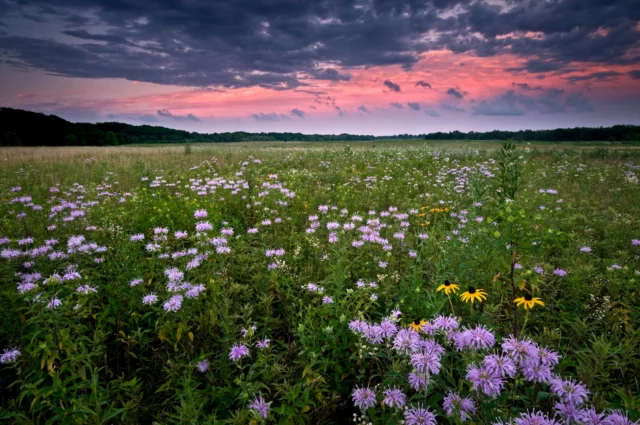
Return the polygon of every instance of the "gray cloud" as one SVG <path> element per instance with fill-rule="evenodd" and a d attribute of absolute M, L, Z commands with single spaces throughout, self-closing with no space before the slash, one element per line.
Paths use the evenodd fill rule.
<path fill-rule="evenodd" d="M 358 110 L 364 113 L 371 114 L 371 111 L 368 110 L 365 105 L 362 105 L 358 107 Z"/>
<path fill-rule="evenodd" d="M 462 93 L 457 90 L 453 88 L 449 88 L 446 93 L 447 94 L 459 99 L 461 99 L 465 96 Z"/>
<path fill-rule="evenodd" d="M 453 112 L 464 112 L 465 110 L 465 109 L 452 105 L 446 104 L 444 104 L 439 107 L 443 110 Z"/>
<path fill-rule="evenodd" d="M 634 79 L 640 79 L 640 69 L 638 70 L 632 70 L 627 73 Z"/>
<path fill-rule="evenodd" d="M 435 110 L 424 110 L 425 114 L 431 117 L 440 117 L 440 113 Z"/>
<path fill-rule="evenodd" d="M 597 72 L 582 76 L 570 76 L 565 78 L 569 84 L 575 84 L 576 82 L 583 81 L 597 80 L 598 81 L 606 81 L 611 79 L 615 77 L 623 75 L 622 73 L 615 71 L 603 71 L 601 72 Z"/>
<path fill-rule="evenodd" d="M 338 114 L 338 116 L 343 116 L 347 115 L 347 112 L 343 109 L 340 107 L 336 105 L 335 108 L 337 110 Z"/>
<path fill-rule="evenodd" d="M 262 112 L 258 113 L 253 113 L 249 116 L 257 121 L 280 121 L 281 117 L 281 116 L 273 112 L 266 114 Z"/>
<path fill-rule="evenodd" d="M 407 105 L 410 108 L 415 111 L 419 111 L 421 108 L 420 104 L 415 102 L 408 102 Z"/>
<path fill-rule="evenodd" d="M 350 74 L 342 74 L 338 72 L 335 68 L 329 68 L 316 71 L 311 71 L 311 75 L 317 79 L 322 80 L 327 80 L 336 82 L 339 81 L 348 81 L 352 78 Z"/>
<path fill-rule="evenodd" d="M 389 80 L 385 80 L 384 83 L 385 87 L 386 86 L 391 90 L 395 92 L 400 92 L 401 89 L 399 85 L 394 83 L 393 82 Z"/>
<path fill-rule="evenodd" d="M 391 105 L 391 106 L 397 109 L 403 109 L 403 105 L 400 103 L 394 102 L 389 104 Z"/>
<path fill-rule="evenodd" d="M 178 121 L 192 121 L 196 122 L 200 121 L 200 119 L 194 115 L 190 113 L 184 116 L 172 114 L 169 110 L 165 109 L 160 109 L 162 110 L 157 110 L 157 115 L 161 117 L 166 118 L 172 119 Z"/>
<path fill-rule="evenodd" d="M 305 112 L 297 108 L 295 108 L 290 111 L 290 112 L 292 116 L 296 116 L 300 118 L 304 118 L 305 116 Z"/>
<path fill-rule="evenodd" d="M 545 89 L 542 86 L 538 85 L 537 86 L 533 86 L 527 83 L 518 83 L 512 82 L 512 86 L 514 86 L 518 87 L 523 90 L 530 91 L 541 91 Z"/>
<path fill-rule="evenodd" d="M 416 86 L 424 87 L 428 88 L 432 88 L 432 86 L 427 82 L 421 80 L 416 83 Z"/>

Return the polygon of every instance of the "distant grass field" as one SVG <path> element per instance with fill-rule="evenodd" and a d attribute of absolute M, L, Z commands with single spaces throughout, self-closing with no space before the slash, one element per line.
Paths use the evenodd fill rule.
<path fill-rule="evenodd" d="M 0 148 L 0 424 L 139 424 L 403 424 L 428 411 L 442 424 L 589 425 L 630 425 L 640 417 L 640 148 L 602 143 L 518 143 L 509 147 L 500 142 L 392 140 L 343 143 L 254 142 L 219 144 L 159 145 L 110 147 Z"/>

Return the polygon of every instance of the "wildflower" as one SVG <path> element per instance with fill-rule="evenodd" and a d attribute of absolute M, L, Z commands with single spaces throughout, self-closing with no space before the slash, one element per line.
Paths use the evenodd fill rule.
<path fill-rule="evenodd" d="M 208 222 L 198 222 L 195 227 L 195 230 L 198 232 L 202 232 L 209 231 L 213 229 L 213 226 Z"/>
<path fill-rule="evenodd" d="M 589 392 L 583 384 L 570 379 L 564 380 L 558 378 L 550 380 L 550 389 L 552 393 L 561 398 L 563 402 L 578 406 L 582 404 L 587 400 Z"/>
<path fill-rule="evenodd" d="M 633 246 L 640 246 L 640 239 L 633 239 L 631 242 Z"/>
<path fill-rule="evenodd" d="M 513 377 L 516 373 L 516 366 L 512 359 L 506 355 L 491 354 L 486 356 L 483 360 L 483 364 L 487 370 L 491 372 L 499 375 L 504 378 L 505 377 Z"/>
<path fill-rule="evenodd" d="M 210 365 L 208 360 L 206 359 L 205 359 L 198 363 L 197 363 L 196 367 L 197 367 L 199 371 L 203 373 L 207 371 L 208 370 Z"/>
<path fill-rule="evenodd" d="M 359 388 L 357 386 L 352 395 L 353 402 L 357 406 L 363 411 L 374 406 L 376 403 L 376 395 L 374 391 L 367 387 Z"/>
<path fill-rule="evenodd" d="M 553 274 L 558 276 L 563 277 L 567 275 L 568 274 L 567 271 L 566 271 L 562 269 L 555 269 L 553 272 Z"/>
<path fill-rule="evenodd" d="M 452 283 L 448 280 L 445 280 L 443 284 L 440 285 L 437 289 L 438 292 L 442 290 L 444 290 L 446 295 L 448 296 L 449 294 L 453 292 L 455 294 L 459 289 L 459 285 Z"/>
<path fill-rule="evenodd" d="M 408 379 L 411 389 L 412 387 L 415 391 L 419 391 L 422 389 L 426 390 L 428 386 L 429 381 L 427 376 L 423 374 L 409 373 Z"/>
<path fill-rule="evenodd" d="M 601 425 L 605 423 L 605 414 L 603 413 L 598 414 L 594 407 L 584 409 L 577 412 L 576 417 L 577 421 L 582 423 L 586 425 Z"/>
<path fill-rule="evenodd" d="M 412 349 L 416 343 L 421 339 L 418 333 L 412 329 L 401 329 L 395 336 L 393 345 L 395 350 L 408 354 Z"/>
<path fill-rule="evenodd" d="M 21 351 L 16 348 L 12 348 L 14 349 L 5 349 L 3 353 L 0 356 L 0 364 L 5 364 L 14 362 L 21 355 Z"/>
<path fill-rule="evenodd" d="M 490 371 L 486 368 L 480 368 L 475 365 L 470 365 L 467 372 L 466 378 L 472 382 L 473 390 L 480 391 L 491 397 L 496 398 L 500 393 L 504 384 L 503 378 L 498 374 Z"/>
<path fill-rule="evenodd" d="M 406 395 L 399 389 L 395 387 L 389 387 L 383 391 L 384 398 L 381 403 L 390 407 L 403 408 L 406 402 Z"/>
<path fill-rule="evenodd" d="M 333 304 L 333 300 L 332 298 L 328 296 L 324 296 L 322 302 L 325 304 Z"/>
<path fill-rule="evenodd" d="M 592 249 L 588 246 L 584 246 L 580 248 L 580 252 L 588 253 L 592 251 Z"/>
<path fill-rule="evenodd" d="M 480 302 L 482 302 L 487 299 L 487 293 L 480 289 L 476 290 L 472 285 L 468 290 L 460 295 L 461 300 L 465 302 L 469 302 L 469 300 L 473 304 L 476 299 Z"/>
<path fill-rule="evenodd" d="M 84 295 L 91 293 L 95 293 L 97 292 L 97 288 L 89 285 L 83 285 L 81 286 L 80 286 L 75 290 L 79 293 L 86 294 Z"/>
<path fill-rule="evenodd" d="M 433 320 L 433 324 L 436 328 L 446 332 L 451 332 L 457 329 L 459 325 L 458 323 L 458 319 L 452 316 L 438 316 Z"/>
<path fill-rule="evenodd" d="M 537 266 L 533 268 L 533 271 L 540 275 L 544 274 L 544 269 L 542 268 L 543 267 Z"/>
<path fill-rule="evenodd" d="M 270 339 L 266 338 L 257 341 L 255 345 L 257 349 L 258 348 L 261 349 L 265 349 L 269 347 Z"/>
<path fill-rule="evenodd" d="M 419 405 L 415 407 L 410 408 L 405 411 L 405 425 L 436 425 L 436 418 L 434 414 L 428 408 L 424 408 Z"/>
<path fill-rule="evenodd" d="M 62 301 L 57 298 L 53 297 L 55 298 L 51 299 L 47 305 L 47 308 L 50 309 L 54 309 L 62 305 Z"/>
<path fill-rule="evenodd" d="M 449 392 L 445 398 L 443 403 L 443 407 L 447 415 L 451 416 L 458 415 L 461 421 L 464 422 L 474 414 L 475 414 L 475 407 L 472 400 L 467 397 L 463 398 L 457 393 Z"/>
<path fill-rule="evenodd" d="M 603 424 L 606 425 L 637 425 L 639 422 L 633 422 L 624 414 L 620 411 L 614 411 L 608 416 L 604 419 Z"/>
<path fill-rule="evenodd" d="M 524 310 L 532 309 L 535 305 L 539 305 L 543 306 L 545 305 L 541 298 L 535 297 L 533 297 L 529 294 L 527 294 L 522 297 L 516 298 L 514 301 L 517 305 L 519 307 L 524 305 Z"/>
<path fill-rule="evenodd" d="M 194 218 L 199 219 L 206 218 L 208 215 L 207 211 L 203 209 L 199 209 L 201 210 L 196 210 L 194 213 Z"/>
<path fill-rule="evenodd" d="M 249 409 L 253 410 L 266 419 L 269 411 L 271 402 L 266 402 L 260 394 L 254 399 L 252 403 L 249 404 Z"/>
<path fill-rule="evenodd" d="M 164 310 L 168 312 L 173 312 L 178 311 L 181 307 L 182 302 L 184 298 L 180 295 L 173 295 L 163 306 Z"/>
<path fill-rule="evenodd" d="M 409 324 L 409 328 L 415 331 L 419 331 L 421 330 L 423 326 L 427 324 L 427 322 L 421 319 L 416 319 L 411 323 Z"/>
<path fill-rule="evenodd" d="M 249 355 L 249 349 L 246 345 L 242 344 L 235 344 L 230 351 L 229 358 L 234 362 L 238 361 L 240 359 Z"/>
<path fill-rule="evenodd" d="M 392 321 L 388 319 L 384 319 L 379 326 L 383 337 L 386 339 L 390 339 L 394 337 L 398 331 L 397 326 Z"/>
<path fill-rule="evenodd" d="M 522 374 L 527 381 L 545 383 L 549 382 L 552 378 L 551 370 L 549 365 L 543 364 L 537 356 L 533 357 L 526 358 L 522 361 L 520 365 Z"/>
<path fill-rule="evenodd" d="M 130 287 L 134 287 L 144 282 L 143 281 L 143 280 L 138 278 L 137 279 L 133 279 L 129 284 Z"/>
<path fill-rule="evenodd" d="M 143 304 L 148 305 L 154 304 L 154 303 L 158 301 L 158 297 L 154 293 L 150 293 L 144 296 L 143 297 L 143 301 L 142 299 Z"/>
<path fill-rule="evenodd" d="M 523 413 L 520 417 L 515 419 L 514 425 L 560 425 L 560 423 L 541 412 L 529 412 Z"/>
<path fill-rule="evenodd" d="M 556 402 L 554 405 L 554 410 L 556 414 L 563 418 L 566 425 L 569 425 L 577 422 L 578 418 L 578 413 L 579 413 L 578 409 L 575 404 L 570 403 L 560 402 Z"/>
<path fill-rule="evenodd" d="M 478 350 L 491 348 L 495 343 L 495 337 L 492 332 L 482 325 L 479 325 L 474 328 L 465 328 L 462 332 L 458 332 L 451 335 L 457 349 L 461 351 L 465 349 Z"/>
<path fill-rule="evenodd" d="M 508 338 L 503 339 L 502 345 L 502 350 L 506 353 L 513 359 L 518 362 L 521 362 L 528 358 L 537 357 L 537 349 L 535 344 L 531 340 L 527 339 L 519 340 L 513 336 L 509 336 Z"/>

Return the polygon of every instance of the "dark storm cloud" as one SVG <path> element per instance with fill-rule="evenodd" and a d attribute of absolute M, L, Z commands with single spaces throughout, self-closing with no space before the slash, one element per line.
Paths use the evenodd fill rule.
<path fill-rule="evenodd" d="M 397 109 L 403 109 L 403 105 L 400 103 L 394 102 L 389 104 L 391 105 L 391 106 Z"/>
<path fill-rule="evenodd" d="M 400 92 L 401 89 L 399 85 L 394 83 L 393 82 L 389 80 L 385 80 L 383 84 L 389 88 L 391 90 L 395 92 Z"/>
<path fill-rule="evenodd" d="M 424 81 L 421 80 L 416 83 L 416 86 L 424 87 L 428 88 L 432 88 L 432 86 L 428 83 Z"/>
<path fill-rule="evenodd" d="M 640 19 L 640 3 L 636 0 L 559 0 L 542 2 L 538 0 L 506 1 L 507 7 L 491 4 L 484 0 L 437 0 L 415 1 L 387 0 L 364 2 L 357 0 L 251 0 L 172 0 L 158 3 L 145 0 L 0 0 L 0 21 L 34 19 L 64 26 L 64 35 L 76 38 L 76 43 L 66 45 L 58 34 L 23 36 L 0 34 L 0 61 L 66 76 L 93 78 L 122 78 L 153 83 L 203 87 L 218 86 L 227 88 L 257 86 L 278 90 L 296 89 L 309 83 L 298 80 L 298 75 L 333 81 L 349 81 L 349 74 L 337 70 L 342 68 L 396 65 L 409 70 L 425 51 L 444 49 L 484 57 L 507 53 L 523 59 L 523 64 L 507 68 L 512 72 L 541 74 L 568 70 L 569 64 L 591 62 L 614 65 L 640 63 L 637 23 Z M 389 90 L 400 91 L 399 86 L 390 81 Z M 436 37 L 423 37 L 430 32 Z"/>
<path fill-rule="evenodd" d="M 611 79 L 615 77 L 623 75 L 622 73 L 615 71 L 604 71 L 602 72 L 597 72 L 582 76 L 570 76 L 565 78 L 569 84 L 575 84 L 576 82 L 583 81 L 597 80 L 598 81 L 606 81 Z"/>
<path fill-rule="evenodd" d="M 640 70 L 632 70 L 627 73 L 634 79 L 640 79 Z"/>
<path fill-rule="evenodd" d="M 453 88 L 449 88 L 446 93 L 447 94 L 459 99 L 461 99 L 465 96 L 462 93 L 457 90 Z"/>
<path fill-rule="evenodd" d="M 509 90 L 495 99 L 481 101 L 478 105 L 473 107 L 472 115 L 499 116 L 520 116 L 526 113 L 525 108 L 532 108 L 535 104 L 535 100 L 528 96 L 516 94 L 513 90 Z"/>
<path fill-rule="evenodd" d="M 589 102 L 588 98 L 580 93 L 570 93 L 566 98 L 566 104 L 569 108 L 573 108 L 576 112 L 590 112 L 594 110 L 594 108 Z"/>
<path fill-rule="evenodd" d="M 321 80 L 327 80 L 336 82 L 339 81 L 348 81 L 352 78 L 350 74 L 342 74 L 338 72 L 335 68 L 330 68 L 326 69 L 318 70 L 310 73 L 314 78 Z"/>
<path fill-rule="evenodd" d="M 305 112 L 297 108 L 295 108 L 290 111 L 290 112 L 292 116 L 296 116 L 300 118 L 304 118 L 305 116 Z"/>
<path fill-rule="evenodd" d="M 358 110 L 364 113 L 371 114 L 371 111 L 368 110 L 365 105 L 362 105 L 358 107 Z"/>
<path fill-rule="evenodd" d="M 200 121 L 200 119 L 194 115 L 190 113 L 186 115 L 183 116 L 177 115 L 172 114 L 169 110 L 165 109 L 161 109 L 163 110 L 157 110 L 157 115 L 164 118 L 169 118 L 178 121 L 192 121 L 196 122 Z"/>
<path fill-rule="evenodd" d="M 415 102 L 408 102 L 407 105 L 410 108 L 415 111 L 419 111 L 421 108 L 420 104 Z"/>

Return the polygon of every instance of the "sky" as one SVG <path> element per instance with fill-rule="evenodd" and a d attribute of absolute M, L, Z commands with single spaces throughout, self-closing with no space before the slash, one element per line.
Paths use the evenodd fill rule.
<path fill-rule="evenodd" d="M 195 0 L 0 0 L 0 105 L 54 114 L 75 122 L 113 121 L 163 126 L 207 133 L 228 131 L 374 134 L 417 134 L 441 131 L 481 131 L 640 124 L 640 1 L 631 0 Z"/>

